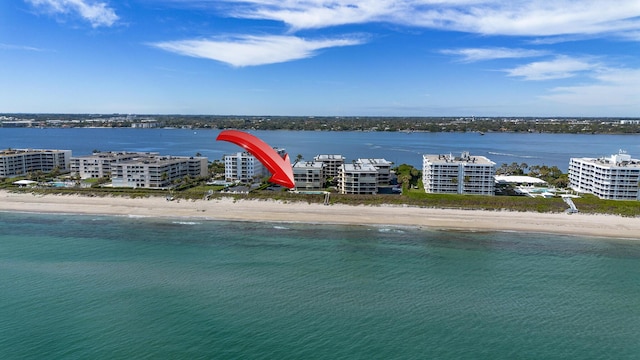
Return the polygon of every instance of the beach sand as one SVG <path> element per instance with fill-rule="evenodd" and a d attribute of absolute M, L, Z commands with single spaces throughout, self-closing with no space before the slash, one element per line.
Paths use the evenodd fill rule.
<path fill-rule="evenodd" d="M 168 201 L 162 197 L 136 198 L 114 197 L 92 197 L 76 195 L 45 195 L 0 191 L 0 212 L 23 212 L 141 216 L 164 218 L 183 218 L 242 221 L 292 222 L 300 223 L 407 226 L 431 229 L 446 229 L 476 231 L 507 231 L 548 233 L 633 239 L 640 240 L 640 217 L 630 218 L 608 215 L 600 215 L 496 211 L 421 208 L 406 206 L 363 206 L 310 204 L 303 202 L 284 203 L 277 201 L 253 200 L 235 200 L 231 198 L 216 198 L 209 200 L 195 200 Z"/>

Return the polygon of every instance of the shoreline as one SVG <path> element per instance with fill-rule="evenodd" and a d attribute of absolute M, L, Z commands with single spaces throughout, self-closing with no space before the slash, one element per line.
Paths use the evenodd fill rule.
<path fill-rule="evenodd" d="M 335 204 L 331 205 L 311 204 L 304 202 L 283 202 L 272 200 L 235 200 L 231 198 L 217 198 L 209 200 L 192 200 L 168 201 L 162 197 L 133 198 L 119 197 L 93 197 L 78 195 L 42 195 L 30 193 L 15 193 L 0 189 L 0 212 L 9 212 L 131 216 L 157 218 L 296 223 L 377 226 L 405 226 L 435 230 L 502 231 L 555 234 L 640 240 L 640 217 L 628 218 L 612 215 L 521 212 L 426 208 L 406 206 L 386 205 L 375 206 Z"/>

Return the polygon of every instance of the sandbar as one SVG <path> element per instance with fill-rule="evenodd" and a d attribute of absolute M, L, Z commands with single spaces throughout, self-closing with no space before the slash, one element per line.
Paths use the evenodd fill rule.
<path fill-rule="evenodd" d="M 297 223 L 406 226 L 437 230 L 506 231 L 560 234 L 640 240 L 640 217 L 626 217 L 607 215 L 497 211 L 426 208 L 398 205 L 383 205 L 377 206 L 332 204 L 328 205 L 266 200 L 235 199 L 227 197 L 198 200 L 167 201 L 164 197 L 133 198 L 112 196 L 94 197 L 79 195 L 44 195 L 0 190 L 0 212 L 18 212 L 104 215 L 216 220 L 272 222 L 292 222 Z"/>

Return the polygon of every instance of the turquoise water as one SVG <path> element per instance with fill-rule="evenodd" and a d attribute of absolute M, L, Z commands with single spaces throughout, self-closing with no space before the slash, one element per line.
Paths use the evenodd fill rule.
<path fill-rule="evenodd" d="M 64 182 L 57 181 L 55 182 L 50 182 L 50 184 L 54 187 L 65 187 L 68 185 Z"/>
<path fill-rule="evenodd" d="M 302 224 L 166 220 L 118 217 L 12 214 L 0 212 L 0 359 L 499 359 L 638 359 L 640 352 L 640 243 L 624 240 L 509 233 L 433 231 L 408 228 L 306 225 Z"/>

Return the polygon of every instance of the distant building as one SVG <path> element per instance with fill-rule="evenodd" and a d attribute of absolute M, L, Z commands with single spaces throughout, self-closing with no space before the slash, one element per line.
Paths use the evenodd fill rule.
<path fill-rule="evenodd" d="M 324 175 L 327 179 L 331 178 L 335 178 L 339 176 L 341 168 L 345 161 L 345 157 L 341 155 L 333 155 L 324 154 L 320 155 L 316 155 L 314 158 L 314 161 L 321 162 L 323 163 Z"/>
<path fill-rule="evenodd" d="M 22 176 L 24 176 L 31 172 L 40 171 L 47 173 L 57 169 L 64 173 L 70 170 L 70 164 L 71 150 L 53 150 L 31 149 L 9 149 L 0 151 L 0 178 Z"/>
<path fill-rule="evenodd" d="M 34 120 L 2 120 L 0 123 L 1 127 L 11 128 L 22 127 L 32 127 L 34 122 L 32 121 Z"/>
<path fill-rule="evenodd" d="M 451 193 L 464 194 L 487 195 L 491 196 L 495 194 L 495 182 L 494 178 L 495 170 L 495 163 L 482 156 L 470 156 L 468 152 L 463 152 L 460 157 L 456 157 L 451 154 L 441 155 L 423 155 L 423 181 L 425 192 L 430 193 Z"/>
<path fill-rule="evenodd" d="M 167 188 L 171 187 L 174 181 L 188 176 L 193 178 L 207 176 L 208 174 L 208 159 L 205 157 L 186 157 L 164 156 L 143 156 L 138 158 L 112 164 L 111 175 L 112 183 L 112 187 L 154 188 Z"/>
<path fill-rule="evenodd" d="M 323 169 L 323 163 L 315 161 L 311 162 L 303 161 L 298 161 L 293 166 L 293 173 L 296 189 L 301 190 L 320 190 L 324 188 L 326 180 Z"/>
<path fill-rule="evenodd" d="M 146 119 L 142 120 L 138 121 L 140 122 L 135 122 L 131 123 L 131 127 L 134 128 L 155 128 L 159 126 L 159 123 L 155 120 L 149 119 Z"/>
<path fill-rule="evenodd" d="M 574 190 L 581 193 L 590 193 L 597 196 L 601 199 L 622 200 L 640 200 L 640 159 L 631 159 L 631 156 L 621 151 L 619 154 L 611 155 L 610 157 L 594 158 L 571 158 L 568 173 L 569 175 L 570 187 Z"/>
<path fill-rule="evenodd" d="M 338 184 L 339 190 L 341 194 L 376 194 L 378 189 L 378 171 L 372 164 L 362 164 L 355 162 L 352 164 L 343 164 L 340 169 Z"/>
<path fill-rule="evenodd" d="M 378 172 L 378 185 L 383 186 L 389 185 L 391 178 L 391 169 L 392 163 L 384 159 L 361 159 L 363 158 L 357 160 L 357 163 L 362 164 L 368 164 L 373 166 Z"/>
<path fill-rule="evenodd" d="M 71 163 L 70 167 L 72 174 L 79 175 L 81 179 L 111 177 L 112 168 L 116 163 L 147 157 L 154 157 L 159 155 L 159 153 L 139 152 L 117 152 L 98 152 L 85 156 L 71 157 Z"/>

